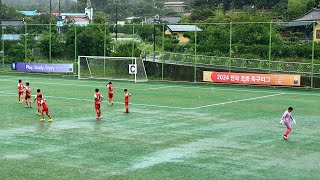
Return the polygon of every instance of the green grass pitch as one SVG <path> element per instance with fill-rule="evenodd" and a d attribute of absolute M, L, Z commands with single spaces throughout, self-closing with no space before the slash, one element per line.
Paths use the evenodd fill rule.
<path fill-rule="evenodd" d="M 107 104 L 107 92 L 106 81 L 76 79 L 28 74 L 9 74 L 1 73 L 0 78 L 0 165 L 1 179 L 145 179 L 293 179 L 319 179 L 320 159 L 319 143 L 320 139 L 319 103 L 320 95 L 318 91 L 305 91 L 292 89 L 237 86 L 205 85 L 200 84 L 147 82 L 149 83 L 115 82 L 115 103 L 112 107 Z M 17 104 L 17 88 L 18 78 L 30 83 L 34 95 L 37 88 L 41 89 L 49 107 L 49 111 L 55 122 L 39 122 L 40 117 L 35 114 L 36 108 L 26 109 L 24 103 Z M 293 115 L 298 123 L 293 128 L 289 141 L 281 139 L 286 126 L 278 124 L 281 116 L 288 106 L 294 106 Z M 105 99 L 102 105 L 102 121 L 96 121 L 93 99 L 94 88 L 99 88 Z M 123 92 L 125 88 L 132 94 L 129 114 L 124 113 Z"/>

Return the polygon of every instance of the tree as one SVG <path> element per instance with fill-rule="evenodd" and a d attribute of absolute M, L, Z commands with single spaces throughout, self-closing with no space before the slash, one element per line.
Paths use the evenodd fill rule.
<path fill-rule="evenodd" d="M 61 36 L 57 33 L 52 33 L 51 36 L 51 53 L 52 57 L 57 57 L 61 56 L 62 52 L 65 52 L 64 45 L 61 40 Z M 43 55 L 49 57 L 50 49 L 49 50 L 50 44 L 50 36 L 49 32 L 46 32 L 42 34 L 40 39 L 37 45 L 37 47 L 39 47 Z"/>
<path fill-rule="evenodd" d="M 103 56 L 104 54 L 104 46 L 105 40 L 107 45 L 106 50 L 110 48 L 110 43 L 111 39 L 109 34 L 108 27 L 105 35 L 105 25 L 88 25 L 90 26 L 78 27 L 77 25 L 76 29 L 77 45 L 76 43 L 77 53 L 80 55 L 95 56 Z M 74 27 L 70 29 L 69 29 L 66 35 L 66 46 L 67 52 L 69 56 L 73 56 L 74 55 L 75 43 L 75 29 Z M 110 52 L 108 50 L 106 56 L 108 56 Z"/>

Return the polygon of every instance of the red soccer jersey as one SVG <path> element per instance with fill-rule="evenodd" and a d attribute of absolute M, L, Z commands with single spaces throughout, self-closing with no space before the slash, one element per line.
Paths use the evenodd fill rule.
<path fill-rule="evenodd" d="M 125 92 L 127 93 L 124 93 L 125 97 L 124 101 L 126 102 L 124 103 L 128 103 L 129 101 L 129 99 L 131 95 L 129 92 Z"/>
<path fill-rule="evenodd" d="M 26 96 L 30 96 L 31 92 L 31 87 L 30 86 L 26 86 L 25 88 L 26 94 Z"/>
<path fill-rule="evenodd" d="M 48 110 L 48 107 L 46 103 L 46 99 L 41 99 L 40 102 L 41 106 L 42 104 L 43 109 Z"/>
<path fill-rule="evenodd" d="M 18 90 L 19 92 L 23 92 L 24 91 L 24 87 L 25 87 L 23 83 L 19 83 L 18 86 Z"/>
<path fill-rule="evenodd" d="M 94 96 L 95 100 L 95 104 L 100 104 L 100 103 L 102 100 L 103 96 L 98 92 L 99 93 L 95 93 Z"/>
<path fill-rule="evenodd" d="M 113 94 L 114 85 L 113 84 L 109 84 L 107 85 L 108 89 L 108 94 Z"/>
<path fill-rule="evenodd" d="M 41 102 L 41 98 L 39 97 L 43 95 L 41 93 L 37 93 L 35 97 L 37 99 L 37 103 L 40 104 Z"/>

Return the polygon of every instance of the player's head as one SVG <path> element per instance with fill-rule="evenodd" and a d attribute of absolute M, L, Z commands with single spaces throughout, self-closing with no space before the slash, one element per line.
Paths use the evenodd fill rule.
<path fill-rule="evenodd" d="M 29 86 L 29 82 L 26 82 L 26 85 Z"/>
<path fill-rule="evenodd" d="M 290 107 L 288 109 L 289 112 L 293 111 L 293 109 L 294 108 Z"/>
<path fill-rule="evenodd" d="M 99 89 L 97 88 L 96 87 L 95 92 L 99 92 Z"/>
<path fill-rule="evenodd" d="M 108 84 L 112 84 L 111 80 Z"/>
<path fill-rule="evenodd" d="M 127 89 L 124 89 L 124 92 L 127 92 Z"/>
<path fill-rule="evenodd" d="M 22 81 L 23 80 L 19 79 L 18 82 L 21 83 Z"/>
<path fill-rule="evenodd" d="M 37 91 L 39 94 L 41 90 L 39 89 L 37 89 Z"/>

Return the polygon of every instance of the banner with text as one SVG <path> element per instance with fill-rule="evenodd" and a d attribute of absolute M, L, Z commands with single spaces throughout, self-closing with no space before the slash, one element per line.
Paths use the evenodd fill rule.
<path fill-rule="evenodd" d="M 17 63 L 12 63 L 12 70 L 24 71 L 31 72 L 48 72 L 46 73 L 54 72 L 73 73 L 73 64 L 49 64 L 31 63 L 23 63 L 19 62 Z"/>
<path fill-rule="evenodd" d="M 300 86 L 301 76 L 299 75 L 277 74 L 258 74 L 240 73 L 218 72 L 204 71 L 203 74 L 203 81 L 210 82 L 232 83 L 239 84 L 246 84 L 267 85 L 274 85 L 293 86 Z"/>

